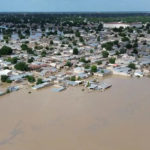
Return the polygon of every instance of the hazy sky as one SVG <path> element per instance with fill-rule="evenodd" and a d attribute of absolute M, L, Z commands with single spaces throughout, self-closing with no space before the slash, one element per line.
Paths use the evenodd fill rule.
<path fill-rule="evenodd" d="M 31 12 L 36 11 L 49 12 L 54 11 L 52 12 L 67 11 L 150 11 L 150 0 L 0 0 L 0 10 L 1 12 L 6 11 L 29 11 Z"/>

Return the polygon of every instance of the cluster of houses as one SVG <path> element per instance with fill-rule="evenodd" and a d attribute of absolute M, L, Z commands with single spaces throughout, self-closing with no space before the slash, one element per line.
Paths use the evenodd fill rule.
<path fill-rule="evenodd" d="M 143 28 L 144 25 L 140 23 L 134 23 L 130 24 L 122 23 L 104 23 L 102 29 L 98 32 L 94 29 L 97 28 L 99 24 L 98 23 L 92 24 L 88 22 L 86 26 L 89 30 L 84 29 L 83 26 L 79 27 L 69 27 L 64 26 L 65 31 L 66 29 L 74 31 L 70 33 L 64 33 L 62 30 L 61 32 L 54 27 L 51 32 L 57 30 L 57 34 L 53 35 L 46 36 L 42 36 L 43 32 L 39 29 L 32 35 L 26 39 L 13 38 L 7 44 L 4 40 L 0 42 L 0 47 L 7 46 L 13 48 L 13 55 L 0 57 L 0 76 L 8 76 L 10 81 L 12 81 L 8 86 L 9 91 L 14 91 L 19 89 L 18 85 L 19 85 L 27 81 L 26 76 L 32 76 L 36 79 L 40 78 L 43 82 L 39 84 L 27 82 L 32 89 L 40 89 L 51 85 L 55 85 L 54 91 L 61 91 L 65 89 L 69 86 L 76 86 L 80 84 L 85 85 L 88 89 L 103 90 L 111 87 L 111 84 L 105 83 L 96 83 L 92 81 L 87 81 L 88 78 L 94 77 L 103 77 L 109 75 L 132 76 L 141 77 L 150 75 L 150 36 Z M 24 71 L 16 70 L 14 66 L 8 59 L 9 57 L 12 58 L 16 57 L 18 60 L 18 62 L 25 62 L 28 66 L 30 70 L 28 71 Z M 26 43 L 35 53 L 27 53 L 27 51 L 22 50 L 21 46 Z M 136 40 L 136 50 L 139 53 L 134 53 L 134 47 L 126 47 Z M 108 48 L 102 45 L 106 44 L 110 44 L 111 43 L 117 43 L 112 45 L 110 49 L 106 49 Z M 123 32 L 126 33 L 125 39 L 129 37 L 130 41 L 126 40 L 122 40 L 122 36 Z M 121 33 L 116 32 L 114 29 L 118 29 L 123 26 Z M 109 54 L 105 57 L 103 53 L 104 51 Z M 115 61 L 113 62 L 109 61 L 112 57 Z M 139 32 L 145 35 L 143 36 L 139 36 Z M 11 87 L 12 82 L 15 85 L 12 89 Z M 132 27 L 132 32 L 127 31 Z M 96 68 L 93 72 L 92 65 Z M 77 37 L 76 32 L 81 33 Z M 121 52 L 124 48 L 127 52 Z M 0 95 L 3 95 L 3 92 L 0 92 Z M 41 55 L 44 51 L 45 55 Z M 130 64 L 134 65 L 134 69 Z M 5 84 L 1 82 L 0 85 Z M 28 61 L 32 58 L 31 62 Z M 73 52 L 76 50 L 78 52 Z"/>

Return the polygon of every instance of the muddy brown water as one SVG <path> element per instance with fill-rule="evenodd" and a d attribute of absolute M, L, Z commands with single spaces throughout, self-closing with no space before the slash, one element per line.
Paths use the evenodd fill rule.
<path fill-rule="evenodd" d="M 146 78 L 138 79 L 123 78 L 113 77 L 105 80 L 113 84 L 112 88 L 104 92 L 92 92 L 82 91 L 82 88 L 78 87 L 71 87 L 65 91 L 60 93 L 55 93 L 50 90 L 50 88 L 43 89 L 39 91 L 33 91 L 30 95 L 27 90 L 21 90 L 2 97 L 0 97 L 0 150 L 146 150 L 150 149 L 150 79 Z"/>

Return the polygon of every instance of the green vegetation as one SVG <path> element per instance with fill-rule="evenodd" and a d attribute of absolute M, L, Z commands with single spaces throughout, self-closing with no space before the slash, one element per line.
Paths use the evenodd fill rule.
<path fill-rule="evenodd" d="M 65 65 L 65 66 L 72 67 L 73 64 L 69 61 L 67 61 Z"/>
<path fill-rule="evenodd" d="M 42 57 L 46 57 L 46 51 L 42 51 L 41 54 Z"/>
<path fill-rule="evenodd" d="M 22 44 L 21 47 L 22 50 L 27 51 L 28 54 L 34 54 L 33 50 L 31 50 L 33 49 L 27 46 L 29 45 L 25 44 Z"/>
<path fill-rule="evenodd" d="M 38 78 L 36 84 L 38 85 L 43 83 L 43 80 L 40 78 Z"/>
<path fill-rule="evenodd" d="M 2 75 L 1 77 L 1 81 L 4 82 L 6 82 L 8 80 L 9 76 L 5 75 Z"/>
<path fill-rule="evenodd" d="M 33 76 L 28 76 L 26 77 L 28 81 L 28 82 L 33 83 L 35 82 L 35 77 Z"/>
<path fill-rule="evenodd" d="M 10 58 L 10 57 L 7 59 L 5 60 L 12 63 L 12 64 L 16 64 L 18 60 L 18 58 L 16 57 Z"/>
<path fill-rule="evenodd" d="M 97 66 L 93 65 L 92 67 L 91 65 L 91 72 L 97 72 Z"/>
<path fill-rule="evenodd" d="M 24 62 L 20 62 L 16 64 L 15 67 L 16 70 L 25 71 L 29 71 L 29 69 L 28 65 Z"/>
<path fill-rule="evenodd" d="M 73 51 L 73 55 L 78 55 L 79 53 L 77 48 L 74 48 Z"/>
<path fill-rule="evenodd" d="M 32 57 L 28 59 L 28 63 L 32 63 L 34 60 L 34 58 Z"/>
<path fill-rule="evenodd" d="M 114 43 L 112 42 L 109 42 L 102 44 L 102 48 L 104 48 L 109 51 L 112 50 Z"/>
<path fill-rule="evenodd" d="M 98 63 L 96 64 L 101 65 L 102 63 L 102 61 L 100 60 L 96 62 Z"/>
<path fill-rule="evenodd" d="M 136 65 L 133 63 L 131 63 L 127 66 L 130 68 L 135 70 L 136 69 Z"/>
<path fill-rule="evenodd" d="M 69 79 L 72 81 L 76 81 L 76 78 L 77 77 L 73 76 Z"/>
<path fill-rule="evenodd" d="M 107 58 L 109 54 L 107 51 L 102 51 L 102 54 L 103 58 Z"/>
<path fill-rule="evenodd" d="M 11 55 L 13 51 L 11 50 L 13 49 L 7 46 L 3 46 L 0 50 L 0 56 L 7 55 Z"/>
<path fill-rule="evenodd" d="M 111 64 L 115 64 L 115 62 L 116 58 L 113 58 L 113 57 L 109 59 L 109 63 Z"/>
<path fill-rule="evenodd" d="M 86 69 L 90 69 L 90 65 L 89 64 L 85 64 L 84 68 Z"/>

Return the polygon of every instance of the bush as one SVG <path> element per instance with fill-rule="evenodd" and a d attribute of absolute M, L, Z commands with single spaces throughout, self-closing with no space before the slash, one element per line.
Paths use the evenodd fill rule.
<path fill-rule="evenodd" d="M 46 55 L 46 51 L 42 51 L 41 54 L 42 57 L 45 57 Z"/>
<path fill-rule="evenodd" d="M 43 83 L 43 80 L 40 78 L 39 77 L 36 83 L 38 85 Z"/>
<path fill-rule="evenodd" d="M 75 55 L 79 55 L 77 54 L 79 53 L 77 48 L 74 48 L 73 50 L 73 54 Z"/>
<path fill-rule="evenodd" d="M 34 58 L 32 57 L 28 59 L 28 63 L 32 63 L 34 60 Z"/>
<path fill-rule="evenodd" d="M 104 48 L 109 51 L 112 50 L 113 46 L 114 43 L 112 42 L 108 42 L 103 44 L 102 43 L 102 48 Z"/>
<path fill-rule="evenodd" d="M 91 65 L 91 72 L 97 72 L 97 66 L 93 65 L 92 67 Z"/>
<path fill-rule="evenodd" d="M 131 63 L 127 66 L 132 69 L 136 69 L 136 65 L 133 63 Z"/>
<path fill-rule="evenodd" d="M 11 48 L 7 46 L 3 46 L 0 50 L 0 54 L 1 56 L 4 55 L 11 55 L 12 53 L 12 49 Z"/>
<path fill-rule="evenodd" d="M 22 44 L 21 47 L 22 50 L 28 50 L 28 46 L 26 44 Z"/>
<path fill-rule="evenodd" d="M 24 62 L 20 62 L 15 65 L 15 69 L 22 71 L 29 71 L 29 69 L 28 65 Z"/>
<path fill-rule="evenodd" d="M 65 65 L 65 66 L 72 67 L 73 64 L 69 61 L 68 60 L 66 64 Z"/>
<path fill-rule="evenodd" d="M 90 65 L 89 64 L 85 64 L 84 68 L 87 69 L 91 68 L 90 67 Z"/>
<path fill-rule="evenodd" d="M 7 81 L 9 77 L 7 75 L 3 75 L 2 74 L 1 79 L 2 82 L 6 82 Z"/>
<path fill-rule="evenodd" d="M 12 83 L 12 80 L 8 79 L 7 80 L 6 82 L 8 83 Z"/>
<path fill-rule="evenodd" d="M 12 63 L 12 64 L 16 64 L 18 60 L 18 58 L 17 57 L 11 58 L 10 57 L 7 59 L 5 60 Z"/>
<path fill-rule="evenodd" d="M 111 64 L 115 64 L 115 62 L 116 58 L 113 58 L 113 57 L 109 59 L 109 63 Z"/>
<path fill-rule="evenodd" d="M 72 81 L 76 81 L 76 78 L 77 77 L 73 76 L 69 79 Z"/>
<path fill-rule="evenodd" d="M 102 54 L 103 58 L 107 58 L 109 54 L 107 51 L 103 51 Z"/>
<path fill-rule="evenodd" d="M 35 80 L 34 76 L 27 76 L 28 82 L 33 83 L 35 82 Z"/>
<path fill-rule="evenodd" d="M 102 61 L 100 60 L 96 62 L 98 63 L 96 64 L 101 65 L 102 63 Z"/>

